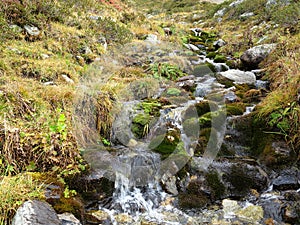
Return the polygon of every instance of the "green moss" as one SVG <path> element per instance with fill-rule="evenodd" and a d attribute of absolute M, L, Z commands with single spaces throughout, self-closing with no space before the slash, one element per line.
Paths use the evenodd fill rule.
<path fill-rule="evenodd" d="M 213 66 L 213 70 L 211 69 L 212 67 L 207 65 L 208 64 L 201 64 L 194 67 L 193 75 L 197 77 L 202 77 L 209 74 L 212 75 L 214 73 L 215 69 Z"/>
<path fill-rule="evenodd" d="M 223 195 L 225 192 L 225 187 L 223 183 L 221 181 L 217 172 L 216 171 L 212 171 L 212 172 L 207 173 L 205 177 L 209 187 L 210 187 L 211 191 L 212 191 L 212 195 L 214 199 L 220 199 Z"/>
<path fill-rule="evenodd" d="M 218 106 L 215 102 L 211 101 L 209 101 L 205 100 L 188 107 L 185 112 L 184 117 L 186 119 L 191 118 L 196 116 L 200 116 L 199 117 L 209 112 L 218 110 Z"/>
<path fill-rule="evenodd" d="M 173 153 L 177 146 L 179 142 L 180 138 L 180 130 L 178 129 L 169 129 L 166 134 L 159 135 L 152 140 L 149 145 L 149 148 L 163 155 L 167 155 Z"/>
<path fill-rule="evenodd" d="M 68 212 L 71 213 L 77 218 L 83 219 L 84 211 L 84 205 L 82 201 L 78 197 L 64 198 L 62 197 L 59 201 L 59 202 L 54 205 L 53 206 L 53 207 L 57 213 L 61 214 L 62 213 Z"/>
<path fill-rule="evenodd" d="M 242 103 L 231 103 L 226 105 L 226 112 L 228 116 L 241 115 L 245 112 L 246 108 L 246 106 Z"/>
<path fill-rule="evenodd" d="M 149 114 L 140 113 L 133 118 L 132 123 L 131 130 L 133 133 L 137 138 L 141 138 L 145 136 L 148 133 L 149 125 L 151 119 Z"/>
<path fill-rule="evenodd" d="M 216 129 L 218 129 L 225 125 L 226 117 L 226 115 L 223 110 L 218 110 L 220 111 L 210 112 L 209 112 L 205 114 L 199 118 L 200 127 L 207 128 L 211 127 L 212 126 Z"/>
<path fill-rule="evenodd" d="M 223 55 L 221 55 L 217 54 L 214 58 L 214 62 L 219 63 L 225 63 L 227 60 L 225 56 Z"/>
<path fill-rule="evenodd" d="M 206 57 L 212 59 L 214 59 L 216 57 L 217 53 L 215 52 L 211 52 L 207 53 Z"/>
<path fill-rule="evenodd" d="M 181 95 L 181 90 L 180 90 L 176 88 L 168 88 L 167 91 L 166 95 L 167 94 L 169 96 L 177 96 Z"/>

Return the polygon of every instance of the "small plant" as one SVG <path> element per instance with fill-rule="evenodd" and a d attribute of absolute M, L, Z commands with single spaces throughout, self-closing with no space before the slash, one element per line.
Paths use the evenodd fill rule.
<path fill-rule="evenodd" d="M 63 141 L 67 139 L 67 131 L 66 118 L 64 114 L 62 112 L 61 114 L 61 109 L 59 109 L 56 111 L 60 113 L 58 118 L 57 119 L 54 124 L 50 125 L 49 128 L 52 133 L 57 133 L 61 135 Z"/>
<path fill-rule="evenodd" d="M 181 77 L 185 75 L 185 74 L 178 66 L 167 63 L 155 63 L 150 66 L 150 69 L 154 77 L 158 79 L 159 78 L 163 77 L 174 81 Z"/>

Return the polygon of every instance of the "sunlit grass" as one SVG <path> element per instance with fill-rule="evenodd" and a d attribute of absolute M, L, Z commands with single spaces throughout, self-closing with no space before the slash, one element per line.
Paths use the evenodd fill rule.
<path fill-rule="evenodd" d="M 20 174 L 16 176 L 4 176 L 0 177 L 0 224 L 5 225 L 10 224 L 11 220 L 17 209 L 24 201 L 31 199 L 42 199 L 44 196 L 43 191 L 42 184 L 41 184 L 34 180 L 30 174 Z"/>

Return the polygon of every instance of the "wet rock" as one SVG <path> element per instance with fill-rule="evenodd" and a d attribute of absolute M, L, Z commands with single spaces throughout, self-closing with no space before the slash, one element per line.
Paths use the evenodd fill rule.
<path fill-rule="evenodd" d="M 248 68 L 257 68 L 258 64 L 262 61 L 275 49 L 276 45 L 277 44 L 266 44 L 262 45 L 259 45 L 249 49 L 243 53 L 241 57 L 240 58 L 243 64 Z"/>
<path fill-rule="evenodd" d="M 81 225 L 81 223 L 73 214 L 69 213 L 64 213 L 62 214 L 58 214 L 58 216 L 61 222 L 61 225 Z"/>
<path fill-rule="evenodd" d="M 193 92 L 194 88 L 195 90 L 196 85 L 194 80 L 184 80 L 186 81 L 177 82 L 176 85 L 177 86 L 184 89 L 185 90 L 189 92 Z"/>
<path fill-rule="evenodd" d="M 91 210 L 93 211 L 89 211 L 85 214 L 85 218 L 88 223 L 93 224 L 104 224 L 108 223 L 109 225 L 109 215 L 108 213 L 101 210 Z"/>
<path fill-rule="evenodd" d="M 61 222 L 58 217 L 55 211 L 54 210 L 48 203 L 36 200 L 32 200 L 34 201 L 28 201 L 24 202 L 22 206 L 18 209 L 13 219 L 12 224 L 13 225 L 61 225 Z"/>
<path fill-rule="evenodd" d="M 299 188 L 300 188 L 300 175 L 299 170 L 291 168 L 293 169 L 288 169 L 280 172 L 280 175 L 272 181 L 273 187 L 276 190 L 295 190 Z"/>
<path fill-rule="evenodd" d="M 149 148 L 155 151 L 164 155 L 173 153 L 173 152 L 176 148 L 179 142 L 180 134 L 180 130 L 176 128 L 175 129 L 171 128 L 166 133 L 166 134 L 159 135 L 153 138 L 149 145 Z"/>
<path fill-rule="evenodd" d="M 231 163 L 225 164 L 219 169 L 223 172 L 222 180 L 227 189 L 229 196 L 234 197 L 243 197 L 249 193 L 250 189 L 254 189 L 260 191 L 266 189 L 268 184 L 268 179 L 267 175 L 260 167 L 247 164 L 244 162 L 240 162 L 238 163 Z"/>
<path fill-rule="evenodd" d="M 256 77 L 254 73 L 250 72 L 245 72 L 240 70 L 232 69 L 227 71 L 218 73 L 216 76 L 217 80 L 221 83 L 230 86 L 230 82 L 232 82 L 236 84 L 249 84 L 254 85 L 256 81 Z"/>
<path fill-rule="evenodd" d="M 169 193 L 176 196 L 177 194 L 178 196 L 178 191 L 176 185 L 176 178 L 175 176 L 167 177 L 169 176 L 164 177 L 164 175 L 161 180 L 161 181 L 163 185 L 165 190 Z"/>
<path fill-rule="evenodd" d="M 177 79 L 177 82 L 187 81 L 190 80 L 194 80 L 195 78 L 195 76 L 193 75 L 186 75 L 188 76 L 184 76 Z"/>
<path fill-rule="evenodd" d="M 271 194 L 266 194 L 268 195 L 263 195 L 262 198 L 259 203 L 263 208 L 264 212 L 264 217 L 267 218 L 271 218 L 276 221 L 282 221 L 282 203 L 278 196 Z"/>

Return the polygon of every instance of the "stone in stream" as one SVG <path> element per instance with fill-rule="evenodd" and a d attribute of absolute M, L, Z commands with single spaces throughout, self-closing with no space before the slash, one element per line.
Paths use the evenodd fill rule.
<path fill-rule="evenodd" d="M 17 211 L 13 219 L 12 224 L 13 225 L 61 225 L 61 220 L 60 222 L 59 218 L 54 210 L 48 203 L 36 200 L 32 200 L 34 201 L 26 201 Z"/>
<path fill-rule="evenodd" d="M 293 169 L 288 169 L 280 172 L 279 176 L 272 181 L 273 187 L 276 190 L 295 190 L 300 188 L 300 172 L 296 169 L 295 169 L 291 168 Z"/>
<path fill-rule="evenodd" d="M 249 49 L 243 53 L 241 57 L 240 58 L 243 64 L 248 68 L 257 68 L 258 64 L 261 62 L 275 49 L 276 45 L 277 44 L 262 44 L 264 45 L 259 45 Z"/>
<path fill-rule="evenodd" d="M 219 82 L 228 86 L 232 86 L 233 83 L 238 84 L 247 84 L 254 85 L 256 81 L 256 77 L 254 73 L 250 72 L 247 72 L 235 69 L 232 69 L 227 71 L 218 73 L 217 72 L 216 77 Z"/>

